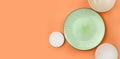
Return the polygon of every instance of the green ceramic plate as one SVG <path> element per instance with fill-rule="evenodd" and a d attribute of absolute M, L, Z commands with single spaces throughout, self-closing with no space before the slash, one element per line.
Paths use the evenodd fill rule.
<path fill-rule="evenodd" d="M 90 9 L 84 8 L 80 8 L 82 9 L 78 9 L 74 11 L 70 14 L 69 15 L 66 20 L 64 26 L 64 31 L 65 37 L 69 44 L 73 47 L 80 50 L 88 50 L 93 48 L 97 46 L 102 40 L 104 36 L 105 32 L 105 28 L 103 20 L 99 14 L 98 14 L 94 11 Z"/>

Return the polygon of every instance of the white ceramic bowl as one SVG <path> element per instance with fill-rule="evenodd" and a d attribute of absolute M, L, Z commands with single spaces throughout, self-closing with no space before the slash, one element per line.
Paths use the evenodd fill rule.
<path fill-rule="evenodd" d="M 111 44 L 105 43 L 101 45 L 96 49 L 95 55 L 96 59 L 118 59 L 118 52 L 115 46 L 114 46 Z"/>
<path fill-rule="evenodd" d="M 89 3 L 91 7 L 92 8 L 96 11 L 101 12 L 105 12 L 111 10 L 112 8 L 115 4 L 116 0 L 88 0 Z"/>
<path fill-rule="evenodd" d="M 58 32 L 52 32 L 50 35 L 49 39 L 49 43 L 54 47 L 59 47 L 63 45 L 64 41 L 64 35 L 63 37 L 62 33 Z"/>

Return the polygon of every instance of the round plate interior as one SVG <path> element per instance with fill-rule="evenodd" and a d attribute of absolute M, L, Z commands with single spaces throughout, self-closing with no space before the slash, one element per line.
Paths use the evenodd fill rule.
<path fill-rule="evenodd" d="M 66 39 L 71 46 L 77 49 L 82 50 L 86 50 L 91 49 L 97 46 L 102 40 L 104 36 L 105 30 L 104 22 L 103 21 L 99 14 L 98 14 L 94 11 L 90 9 L 82 8 L 80 9 L 78 9 L 74 11 L 70 14 L 69 15 L 66 19 L 64 26 L 64 32 Z"/>

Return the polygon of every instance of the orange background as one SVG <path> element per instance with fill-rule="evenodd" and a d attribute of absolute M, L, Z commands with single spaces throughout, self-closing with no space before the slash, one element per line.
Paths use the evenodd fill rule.
<path fill-rule="evenodd" d="M 58 48 L 55 48 L 50 45 L 48 40 L 49 36 L 50 33 L 54 31 L 59 31 L 63 33 L 63 24 L 67 15 L 72 11 L 76 9 L 86 7 L 86 8 L 90 8 L 89 4 L 88 4 L 87 0 L 0 0 L 0 59 L 95 59 L 94 53 L 96 48 L 88 51 L 80 51 L 73 48 L 65 41 L 65 43 L 62 47 Z M 120 49 L 120 0 L 117 0 L 116 4 L 113 9 L 108 12 L 102 13 L 99 14 L 103 17 L 106 27 L 106 33 L 103 41 L 102 42 L 102 43 L 106 43 L 105 42 L 114 44 L 117 48 L 119 51 Z"/>

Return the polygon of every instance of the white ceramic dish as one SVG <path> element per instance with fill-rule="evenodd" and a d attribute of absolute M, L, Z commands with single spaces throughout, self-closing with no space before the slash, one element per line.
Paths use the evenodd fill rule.
<path fill-rule="evenodd" d="M 116 0 L 88 0 L 90 6 L 96 11 L 101 12 L 105 12 L 111 10 L 115 4 Z"/>
<path fill-rule="evenodd" d="M 105 43 L 101 45 L 96 49 L 95 55 L 96 59 L 118 59 L 118 52 L 115 46 L 114 46 L 111 44 Z"/>
<path fill-rule="evenodd" d="M 63 45 L 64 41 L 64 35 L 63 37 L 62 33 L 58 32 L 53 32 L 52 34 L 51 32 L 49 39 L 49 43 L 54 47 L 59 47 Z"/>

